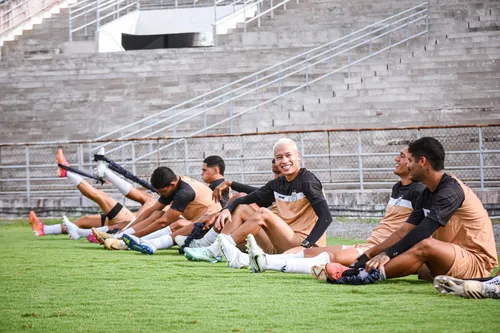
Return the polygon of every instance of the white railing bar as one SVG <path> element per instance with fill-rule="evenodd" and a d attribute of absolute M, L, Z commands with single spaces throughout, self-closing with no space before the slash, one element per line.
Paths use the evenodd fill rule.
<path fill-rule="evenodd" d="M 71 13 L 74 14 L 88 7 L 92 8 L 86 12 L 85 13 L 93 12 L 95 10 L 96 6 L 96 2 L 94 1 L 92 2 L 88 2 L 90 3 L 86 5 L 76 9 L 72 9 L 75 7 L 71 7 Z M 79 16 L 72 15 L 71 18 L 73 19 Z"/>
<path fill-rule="evenodd" d="M 327 47 L 334 43 L 338 42 L 361 32 L 396 17 L 427 4 L 427 1 L 422 4 L 414 7 L 380 21 L 367 26 L 354 32 L 327 43 L 306 51 L 300 54 L 274 65 L 268 67 L 264 69 L 246 76 L 202 95 L 160 112 L 142 119 L 131 124 L 96 138 L 96 140 L 100 140 L 117 133 L 121 132 L 126 129 L 159 116 L 167 112 L 178 108 L 194 101 L 203 98 L 240 82 L 257 75 L 283 65 L 296 59 L 318 50 L 322 48 Z M 101 147 L 98 147 L 92 150 L 98 150 Z M 213 101 L 212 99 L 206 103 Z M 203 103 L 198 106 L 205 105 Z"/>
<path fill-rule="evenodd" d="M 237 91 L 253 85 L 268 78 L 305 63 L 309 63 L 309 61 L 355 41 L 389 27 L 393 24 L 403 21 L 407 21 L 407 17 L 402 19 L 373 31 L 373 32 L 366 34 L 355 39 L 344 43 L 331 49 L 325 51 L 308 59 L 304 60 L 278 72 L 268 75 L 248 84 L 221 95 L 218 97 L 222 97 L 233 94 Z M 207 108 L 203 112 L 195 114 L 195 116 L 212 110 L 223 105 L 261 89 L 297 73 L 301 72 L 308 67 L 304 67 L 284 76 L 280 76 L 278 80 L 273 81 L 251 89 L 250 90 L 232 98 L 224 101 L 214 106 Z M 374 37 L 369 40 L 363 42 L 330 56 L 330 57 L 323 59 L 316 63 L 307 65 L 310 67 L 326 61 L 338 55 L 346 52 L 364 44 L 382 37 L 392 32 L 424 18 L 424 16 L 393 29 L 383 34 Z M 178 116 L 190 111 L 199 107 L 201 105 L 197 105 L 181 112 L 156 122 L 153 126 L 157 125 Z M 143 138 L 151 136 L 164 130 L 177 125 L 193 117 L 180 120 L 179 121 L 143 136 Z M 127 134 L 121 137 L 126 138 L 139 132 L 147 128 L 152 128 L 149 125 L 148 127 L 142 128 Z M 126 143 L 125 145 L 118 147 L 111 151 L 115 151 L 122 147 L 128 146 Z M 421 13 L 417 13 L 412 15 L 414 16 Z M 214 98 L 212 101 L 220 98 Z"/>
<path fill-rule="evenodd" d="M 250 10 L 247 8 L 240 8 L 240 9 L 226 16 L 225 16 L 219 20 L 218 19 L 215 23 L 216 26 L 219 25 L 224 22 L 242 14 L 244 12 Z M 259 0 L 255 1 L 251 0 L 246 0 L 248 1 L 242 1 L 245 5 L 248 4 L 259 4 L 264 2 L 264 0 Z M 283 2 L 276 6 L 279 6 L 286 2 L 291 1 L 289 0 L 284 0 Z"/>
<path fill-rule="evenodd" d="M 43 11 L 59 2 L 60 2 L 60 0 L 56 0 L 47 4 L 45 7 L 39 9 L 35 12 L 31 12 L 23 19 L 17 22 L 16 22 L 7 28 L 1 31 L 0 30 L 0 34 L 4 34 L 6 32 L 10 30 L 12 30 L 19 26 L 21 24 Z M 21 14 L 26 14 L 26 10 L 9 19 L 2 23 L 12 22 L 11 21 L 16 17 L 21 16 Z"/>
<path fill-rule="evenodd" d="M 99 21 L 103 20 L 103 19 L 108 17 L 114 14 L 124 10 L 128 8 L 137 4 L 137 1 L 126 6 L 121 8 L 122 9 L 117 10 L 99 18 Z M 88 26 L 90 26 L 97 22 L 97 19 L 94 20 L 86 24 L 72 30 L 71 31 L 72 33 L 80 30 Z M 125 0 L 121 0 L 120 2 L 127 1 Z"/>
<path fill-rule="evenodd" d="M 356 45 L 336 53 L 315 63 L 309 65 L 301 68 L 285 75 L 281 76 L 273 81 L 265 83 L 258 87 L 256 87 L 245 92 L 228 100 L 222 102 L 217 105 L 213 106 L 191 116 L 152 132 L 142 137 L 144 138 L 158 133 L 162 131 L 177 125 L 190 119 L 196 116 L 212 110 L 218 107 L 231 102 L 242 97 L 280 81 L 293 75 L 301 72 L 305 69 L 310 68 L 316 65 L 324 62 L 338 55 L 346 52 L 368 43 L 379 38 L 383 37 L 388 34 L 394 31 L 406 26 L 407 25 L 403 25 L 378 36 L 367 41 L 362 42 Z M 186 110 L 182 112 L 177 114 L 177 116 L 183 114 L 189 110 Z M 163 122 L 162 120 L 154 124 L 156 125 Z M 176 116 L 174 115 L 169 117 L 171 118 Z M 414 20 L 417 21 L 421 19 L 421 18 Z M 322 54 L 329 52 L 330 51 L 326 51 Z M 351 63 L 350 66 L 351 66 L 355 63 Z M 116 150 L 121 147 L 119 147 L 114 149 Z M 315 82 L 314 80 L 309 83 Z M 409 22 L 408 24 L 415 22 Z M 166 118 L 167 121 L 170 118 Z"/>
<path fill-rule="evenodd" d="M 260 15 L 257 15 L 251 18 L 247 21 L 245 21 L 245 23 L 249 23 L 255 20 L 279 7 L 291 1 L 292 0 L 284 0 L 284 1 L 272 7 L 265 11 L 260 13 Z"/>

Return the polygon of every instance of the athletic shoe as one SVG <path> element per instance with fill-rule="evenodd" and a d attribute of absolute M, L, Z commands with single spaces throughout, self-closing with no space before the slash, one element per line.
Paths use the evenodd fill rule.
<path fill-rule="evenodd" d="M 217 238 L 217 243 L 219 247 L 220 252 L 226 259 L 229 268 L 239 269 L 244 268 L 249 266 L 249 256 L 246 254 L 241 252 L 236 246 L 231 243 L 225 234 L 220 234 Z"/>
<path fill-rule="evenodd" d="M 107 168 L 107 166 L 105 162 L 101 160 L 98 160 L 96 164 L 96 167 L 95 172 L 98 177 L 102 178 L 104 177 L 104 173 Z M 104 156 L 105 152 L 104 147 L 101 147 L 98 152 L 97 155 L 101 155 Z"/>
<path fill-rule="evenodd" d="M 87 240 L 91 243 L 95 243 L 99 244 L 99 243 L 93 234 L 92 233 L 87 236 Z"/>
<path fill-rule="evenodd" d="M 155 253 L 157 249 L 148 242 L 132 235 L 127 234 L 123 234 L 123 241 L 126 245 L 128 249 L 151 255 Z"/>
<path fill-rule="evenodd" d="M 29 221 L 32 229 L 35 236 L 44 236 L 44 224 L 39 220 L 34 211 L 30 211 L 29 217 Z"/>
<path fill-rule="evenodd" d="M 475 299 L 490 298 L 500 298 L 500 287 L 495 285 L 484 282 L 472 280 L 464 280 L 448 276 L 437 276 L 434 280 L 434 287 L 442 294 L 446 294 Z"/>
<path fill-rule="evenodd" d="M 114 239 L 114 236 L 105 232 L 100 231 L 95 228 L 92 228 L 91 231 L 95 238 L 100 244 L 104 244 L 104 241 L 109 238 Z"/>
<path fill-rule="evenodd" d="M 69 238 L 73 240 L 77 240 L 81 237 L 78 232 L 78 226 L 70 222 L 66 216 L 64 214 L 62 218 L 62 219 L 67 231 Z"/>
<path fill-rule="evenodd" d="M 256 241 L 253 235 L 249 234 L 246 239 L 246 247 L 249 257 L 251 272 L 254 273 L 259 273 L 264 271 L 265 258 L 265 254 L 263 250 L 258 246 Z"/>
<path fill-rule="evenodd" d="M 195 239 L 190 242 L 189 245 L 190 248 L 201 248 L 210 246 L 211 244 L 203 238 L 199 239 Z"/>
<path fill-rule="evenodd" d="M 66 159 L 63 153 L 62 149 L 58 149 L 56 154 L 57 162 L 62 165 L 69 166 L 69 164 Z M 67 170 L 60 168 L 58 168 L 59 172 L 59 177 L 67 177 Z"/>
<path fill-rule="evenodd" d="M 222 261 L 222 258 L 219 256 L 214 256 L 211 251 L 209 251 L 207 247 L 199 248 L 191 248 L 187 247 L 189 248 L 184 248 L 184 255 L 188 260 L 197 261 L 206 261 L 212 263 L 214 263 Z"/>
<path fill-rule="evenodd" d="M 179 235 L 177 236 L 176 236 L 174 240 L 176 244 L 180 247 L 182 247 L 184 245 L 185 241 L 188 237 L 189 236 L 185 236 Z"/>
<path fill-rule="evenodd" d="M 350 268 L 337 263 L 328 263 L 325 265 L 318 265 L 312 267 L 312 273 L 313 277 L 319 280 L 333 282 L 339 280 L 344 272 Z"/>
<path fill-rule="evenodd" d="M 124 241 L 116 239 L 109 238 L 104 240 L 104 247 L 109 250 L 127 250 L 128 248 Z"/>

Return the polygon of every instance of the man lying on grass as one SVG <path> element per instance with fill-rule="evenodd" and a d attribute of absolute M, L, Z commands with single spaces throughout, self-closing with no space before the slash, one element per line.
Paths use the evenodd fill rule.
<path fill-rule="evenodd" d="M 409 168 L 412 181 L 421 181 L 427 187 L 422 194 L 413 212 L 403 226 L 380 244 L 367 250 L 363 255 L 358 258 L 355 267 L 365 267 L 357 274 L 353 274 L 352 270 L 340 265 L 328 264 L 325 269 L 328 279 L 335 281 L 337 276 L 343 275 L 343 282 L 357 284 L 376 281 L 365 273 L 380 272 L 380 279 L 400 277 L 426 271 L 421 277 L 431 280 L 436 275 L 446 275 L 460 279 L 483 278 L 489 277 L 493 269 L 498 265 L 498 261 L 492 224 L 481 202 L 468 186 L 454 176 L 444 172 L 445 151 L 441 143 L 434 138 L 424 137 L 413 142 L 409 147 Z"/>

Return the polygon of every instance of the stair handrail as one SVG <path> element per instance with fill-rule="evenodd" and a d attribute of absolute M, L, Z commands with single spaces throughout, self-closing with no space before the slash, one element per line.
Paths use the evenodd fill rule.
<path fill-rule="evenodd" d="M 262 77 L 244 85 L 210 99 L 206 101 L 206 97 L 246 80 L 273 69 L 279 68 L 285 64 L 305 56 L 308 62 L 315 57 L 306 57 L 310 54 L 324 48 L 328 48 L 333 44 L 347 39 L 359 33 L 377 26 L 390 20 L 400 16 L 418 8 L 425 7 L 423 10 L 410 16 L 415 16 L 423 13 L 427 13 L 427 1 L 421 4 L 396 14 L 351 33 L 332 41 L 303 52 L 286 60 L 251 74 L 204 94 L 152 115 L 143 118 L 133 123 L 116 130 L 110 132 L 95 139 L 98 140 L 103 140 L 117 133 L 123 133 L 123 131 L 169 112 L 174 111 L 186 105 L 198 100 L 203 100 L 203 102 L 168 117 L 162 119 L 154 123 L 119 137 L 126 138 L 139 133 L 142 131 L 148 130 L 154 126 L 184 114 L 188 112 L 202 107 L 219 99 L 230 95 L 246 87 L 254 85 L 277 73 L 275 73 Z M 379 31 L 387 27 L 386 25 L 357 38 L 358 39 Z M 219 107 L 225 103 L 233 101 L 236 98 L 232 98 L 216 105 L 215 107 Z M 303 62 L 278 70 L 278 73 L 303 63 Z M 146 137 L 158 133 L 156 131 L 141 137 Z M 109 144 L 105 144 L 93 149 L 97 150 Z M 396 22 L 407 20 L 405 17 Z M 183 121 L 191 119 L 192 116 L 183 120 Z M 428 20 L 428 14 L 424 17 Z M 115 150 L 124 147 L 116 147 Z M 338 47 L 346 45 L 345 43 Z M 330 52 L 330 49 L 324 52 Z M 202 112 L 208 111 L 208 108 Z M 181 122 L 175 122 L 176 125 Z M 428 29 L 426 27 L 426 34 Z M 351 43 L 351 40 L 347 43 Z"/>
<path fill-rule="evenodd" d="M 1 36 L 10 31 L 11 31 L 19 26 L 23 23 L 44 11 L 45 11 L 56 4 L 61 2 L 63 0 L 25 0 L 4 11 L 2 7 L 6 7 L 10 4 L 9 2 L 5 3 L 0 6 L 0 16 L 4 16 L 9 13 L 13 13 L 15 10 L 20 8 L 24 6 L 25 7 L 24 11 L 17 13 L 6 20 L 1 22 L 0 29 L 0 36 Z M 40 8 L 36 7 L 35 11 L 31 13 L 30 9 L 35 5 L 41 5 Z M 13 20 L 22 15 L 25 15 L 25 17 L 18 21 Z M 3 29 L 3 27 L 8 21 L 8 27 Z"/>

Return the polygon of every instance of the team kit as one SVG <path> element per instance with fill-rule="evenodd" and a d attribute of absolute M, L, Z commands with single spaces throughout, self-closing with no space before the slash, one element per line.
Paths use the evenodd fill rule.
<path fill-rule="evenodd" d="M 74 241 L 83 237 L 94 243 L 103 244 L 106 249 L 118 251 L 135 251 L 148 255 L 176 246 L 188 260 L 216 263 L 224 260 L 231 269 L 248 269 L 253 273 L 272 271 L 310 275 L 319 280 L 334 284 L 364 285 L 417 273 L 419 279 L 432 281 L 439 293 L 471 298 L 500 298 L 500 274 L 491 278 L 492 271 L 499 266 L 492 223 L 479 198 L 466 184 L 454 175 L 445 171 L 445 150 L 439 141 L 431 137 L 423 137 L 396 151 L 394 173 L 399 179 L 393 186 L 384 215 L 365 242 L 360 244 L 327 246 L 326 231 L 332 219 L 321 181 L 311 171 L 300 167 L 301 156 L 294 141 L 286 138 L 279 139 L 272 148 L 273 158 L 269 160 L 274 177 L 262 187 L 254 187 L 224 178 L 225 164 L 222 158 L 216 155 L 205 158 L 201 166 L 202 182 L 177 174 L 168 167 L 159 167 L 154 170 L 148 183 L 107 157 L 103 148 L 94 157 L 97 166 L 91 175 L 68 164 L 61 149 L 57 151 L 59 177 L 68 179 L 81 193 L 101 207 L 102 214 L 83 216 L 72 222 L 64 215 L 61 224 L 45 225 L 31 210 L 30 223 L 35 236 L 66 234 Z M 86 178 L 113 184 L 123 196 L 140 204 L 139 210 L 135 213 L 95 187 Z"/>

